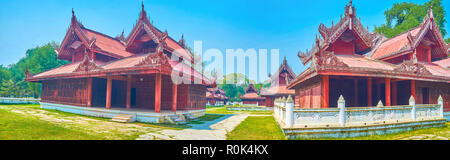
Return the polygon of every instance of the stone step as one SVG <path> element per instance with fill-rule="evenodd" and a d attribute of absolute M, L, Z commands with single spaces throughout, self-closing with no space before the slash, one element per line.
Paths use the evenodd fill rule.
<path fill-rule="evenodd" d="M 185 119 L 190 120 L 196 120 L 197 118 L 192 115 L 193 114 L 188 113 L 183 115 L 185 118 Z"/>
<path fill-rule="evenodd" d="M 168 118 L 169 118 L 169 122 L 177 124 L 186 124 L 186 120 L 184 118 L 179 115 L 169 115 Z"/>
<path fill-rule="evenodd" d="M 111 120 L 111 121 L 120 122 L 124 123 L 131 122 L 131 121 L 133 117 L 132 115 L 115 115 Z"/>

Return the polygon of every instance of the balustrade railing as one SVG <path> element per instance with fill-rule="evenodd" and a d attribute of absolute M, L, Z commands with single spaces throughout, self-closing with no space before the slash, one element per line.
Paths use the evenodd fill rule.
<path fill-rule="evenodd" d="M 361 125 L 378 124 L 395 123 L 411 121 L 420 121 L 444 118 L 443 111 L 443 100 L 441 95 L 438 100 L 438 104 L 415 104 L 415 99 L 411 96 L 409 105 L 391 106 L 383 106 L 381 101 L 377 107 L 345 107 L 345 99 L 341 96 L 338 101 L 338 108 L 293 109 L 294 103 L 291 97 L 276 99 L 274 104 L 274 116 L 287 127 L 300 126 L 341 126 Z"/>

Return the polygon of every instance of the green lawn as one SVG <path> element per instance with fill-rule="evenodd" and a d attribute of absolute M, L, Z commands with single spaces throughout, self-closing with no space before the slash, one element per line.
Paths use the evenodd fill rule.
<path fill-rule="evenodd" d="M 26 117 L 21 116 L 21 115 L 4 110 L 0 110 L 0 139 L 3 140 L 100 140 L 105 139 L 100 136 L 90 135 L 86 133 L 78 131 L 65 128 L 43 121 L 34 118 Z"/>
<path fill-rule="evenodd" d="M 227 135 L 227 139 L 234 140 L 278 140 L 285 139 L 284 135 L 279 127 L 273 117 L 254 117 L 250 116 L 239 125 L 231 132 Z M 363 137 L 345 138 L 331 138 L 309 139 L 298 139 L 301 140 L 417 140 L 424 139 L 441 140 L 446 138 L 450 138 L 450 122 L 447 122 L 445 127 L 435 128 L 422 129 L 406 132 L 384 135 L 375 135 Z"/>
<path fill-rule="evenodd" d="M 282 131 L 277 124 L 272 116 L 249 116 L 231 132 L 227 134 L 227 140 L 284 140 L 286 139 Z"/>

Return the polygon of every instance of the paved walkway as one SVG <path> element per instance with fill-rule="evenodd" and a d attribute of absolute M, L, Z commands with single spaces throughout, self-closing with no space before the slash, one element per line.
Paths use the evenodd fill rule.
<path fill-rule="evenodd" d="M 238 114 L 240 115 L 225 116 L 220 118 L 215 121 L 207 122 L 201 125 L 197 125 L 192 128 L 181 130 L 172 130 L 168 129 L 160 131 L 156 133 L 148 133 L 140 136 L 137 140 L 144 140 L 163 139 L 174 140 L 172 139 L 179 140 L 226 140 L 226 134 L 230 132 L 238 125 L 250 115 L 246 114 Z"/>

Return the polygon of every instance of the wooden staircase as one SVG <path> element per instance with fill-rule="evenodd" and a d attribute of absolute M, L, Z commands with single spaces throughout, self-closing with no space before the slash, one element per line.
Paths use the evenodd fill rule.
<path fill-rule="evenodd" d="M 125 123 L 131 122 L 132 118 L 133 120 L 133 115 L 126 115 L 122 114 L 122 115 L 120 114 L 118 114 L 114 116 L 111 120 L 111 121 Z"/>

